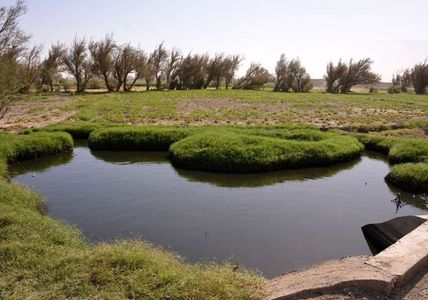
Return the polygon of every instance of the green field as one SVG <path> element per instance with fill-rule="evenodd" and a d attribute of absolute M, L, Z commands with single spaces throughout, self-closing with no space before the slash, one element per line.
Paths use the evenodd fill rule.
<path fill-rule="evenodd" d="M 42 125 L 58 122 L 77 123 L 153 124 L 173 125 L 230 124 L 240 125 L 307 124 L 332 128 L 352 128 L 385 129 L 391 126 L 408 125 L 428 117 L 428 97 L 411 94 L 364 93 L 358 94 L 329 94 L 320 92 L 304 93 L 275 93 L 270 91 L 210 90 L 194 90 L 190 91 L 161 91 L 97 94 L 88 94 L 69 96 L 65 94 L 30 96 L 22 102 L 19 116 L 13 115 L 0 123 L 0 127 L 6 123 L 10 126 L 32 127 L 38 123 Z"/>

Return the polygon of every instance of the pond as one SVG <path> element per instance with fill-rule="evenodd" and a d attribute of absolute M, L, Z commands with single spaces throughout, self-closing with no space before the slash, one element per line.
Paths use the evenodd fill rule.
<path fill-rule="evenodd" d="M 385 221 L 396 216 L 426 214 L 424 198 L 410 194 L 387 185 L 383 178 L 388 173 L 389 165 L 382 156 L 368 153 L 354 161 L 327 168 L 308 169 L 249 175 L 221 174 L 175 169 L 168 161 L 167 153 L 149 152 L 91 152 L 86 146 L 76 146 L 73 153 L 62 154 L 14 164 L 9 169 L 12 181 L 24 183 L 45 196 L 47 212 L 53 217 L 78 227 L 90 242 L 140 238 L 179 254 L 193 262 L 210 261 L 228 261 L 259 271 L 269 278 L 308 264 L 350 255 L 369 255 L 370 251 L 361 231 L 361 225 Z M 401 193 L 402 203 L 394 201 L 397 192 Z"/>

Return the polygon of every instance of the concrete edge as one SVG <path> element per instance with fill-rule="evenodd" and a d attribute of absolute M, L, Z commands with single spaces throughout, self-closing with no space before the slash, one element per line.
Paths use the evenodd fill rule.
<path fill-rule="evenodd" d="M 394 288 L 405 284 L 419 271 L 428 265 L 428 221 L 426 221 L 394 244 L 375 256 L 362 256 L 342 258 L 337 260 L 333 260 L 300 269 L 274 278 L 268 281 L 266 292 L 266 300 L 292 299 L 314 293 L 313 294 L 350 287 L 366 288 L 380 292 L 388 296 Z M 417 216 L 420 217 L 428 220 L 428 216 Z"/>

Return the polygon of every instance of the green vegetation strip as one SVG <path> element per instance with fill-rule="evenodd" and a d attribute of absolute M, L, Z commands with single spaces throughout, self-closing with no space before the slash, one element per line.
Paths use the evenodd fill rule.
<path fill-rule="evenodd" d="M 408 138 L 386 138 L 379 135 L 375 135 L 357 134 L 356 137 L 364 144 L 367 149 L 379 151 L 388 155 L 390 162 L 397 165 L 393 166 L 388 174 L 385 178 L 387 181 L 403 189 L 414 192 L 428 192 L 428 140 L 424 139 Z"/>
<path fill-rule="evenodd" d="M 93 132 L 89 139 L 89 147 L 93 150 L 170 150 L 172 162 L 181 168 L 225 172 L 256 172 L 295 168 L 323 166 L 345 161 L 358 156 L 363 149 L 363 145 L 354 138 L 333 133 L 327 133 L 307 127 L 284 126 L 274 127 L 207 127 L 117 127 L 100 129 Z"/>
<path fill-rule="evenodd" d="M 261 298 L 264 281 L 261 277 L 240 269 L 234 271 L 232 266 L 212 264 L 196 265 L 187 263 L 182 258 L 144 242 L 132 241 L 110 244 L 88 245 L 77 230 L 52 219 L 43 213 L 43 200 L 41 196 L 19 185 L 11 184 L 3 176 L 0 180 L 0 298 L 41 298 L 46 299 L 69 298 L 110 298 L 171 299 L 256 299 Z M 4 173 L 6 166 L 6 162 L 58 152 L 71 150 L 72 138 L 67 133 L 34 133 L 26 135 L 16 135 L 0 133 L 1 166 Z"/>
<path fill-rule="evenodd" d="M 172 145 L 170 150 L 173 163 L 182 168 L 224 172 L 240 172 L 238 173 L 269 171 L 293 168 L 324 166 L 345 161 L 358 156 L 364 147 L 355 138 L 333 134 L 322 134 L 316 131 L 297 131 L 287 136 L 269 137 L 230 132 L 231 133 L 207 133 L 195 135 L 187 138 Z"/>

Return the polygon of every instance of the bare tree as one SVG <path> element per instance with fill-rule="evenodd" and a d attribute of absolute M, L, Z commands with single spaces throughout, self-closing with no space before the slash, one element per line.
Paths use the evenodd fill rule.
<path fill-rule="evenodd" d="M 76 84 L 76 92 L 80 93 L 85 91 L 88 82 L 92 76 L 92 65 L 87 52 L 86 42 L 85 39 L 80 39 L 80 40 L 76 37 L 71 45 L 68 50 L 64 52 L 63 58 L 63 62 L 65 66 L 67 71 L 75 78 Z"/>
<path fill-rule="evenodd" d="M 351 88 L 356 85 L 361 84 L 376 84 L 380 82 L 380 76 L 376 74 L 371 71 L 371 66 L 372 62 L 369 58 L 365 58 L 355 62 L 351 59 L 347 65 L 339 61 L 338 65 L 335 67 L 331 61 L 327 66 L 327 73 L 325 77 L 327 84 L 327 92 L 337 93 L 339 92 L 346 93 L 350 92 Z"/>
<path fill-rule="evenodd" d="M 181 60 L 182 58 L 181 51 L 177 49 L 173 48 L 169 53 L 169 57 L 166 64 L 165 69 L 166 85 L 168 89 L 171 89 L 171 81 L 175 79 L 177 75 L 177 71 Z"/>
<path fill-rule="evenodd" d="M 249 89 L 254 90 L 261 89 L 267 83 L 272 81 L 273 77 L 268 71 L 268 70 L 263 67 L 259 64 L 252 63 L 248 69 L 245 76 L 244 76 L 237 81 L 234 87 L 236 89 Z"/>
<path fill-rule="evenodd" d="M 54 85 L 55 81 L 59 81 L 60 78 L 59 71 L 61 63 L 61 58 L 64 52 L 64 48 L 62 44 L 57 43 L 56 45 L 52 45 L 50 49 L 47 57 L 42 63 L 40 74 L 40 84 L 41 86 L 45 85 L 49 87 L 51 92 L 54 90 Z"/>
<path fill-rule="evenodd" d="M 24 33 L 19 26 L 18 21 L 20 17 L 26 13 L 26 6 L 24 0 L 17 0 L 14 6 L 8 7 L 0 6 L 0 54 L 5 52 L 14 51 L 19 52 L 24 50 L 29 39 L 29 36 Z"/>
<path fill-rule="evenodd" d="M 39 73 L 42 65 L 40 56 L 43 46 L 41 45 L 36 45 L 24 52 L 23 56 L 21 60 L 19 76 L 21 88 L 20 86 L 20 93 L 28 93 L 36 80 L 39 76 Z"/>
<path fill-rule="evenodd" d="M 114 91 L 114 84 L 112 78 L 113 71 L 114 67 L 114 59 L 113 61 L 114 52 L 117 48 L 116 44 L 111 35 L 107 35 L 103 40 L 97 42 L 93 41 L 90 42 L 88 47 L 90 52 L 93 64 L 93 72 L 103 78 L 105 85 L 109 93 L 110 92 Z"/>
<path fill-rule="evenodd" d="M 126 91 L 130 91 L 134 86 L 138 80 L 144 78 L 144 74 L 146 74 L 148 65 L 148 58 L 144 51 L 140 50 L 135 50 L 135 52 L 133 60 L 133 67 L 134 77 L 131 83 L 126 87 Z"/>
<path fill-rule="evenodd" d="M 160 91 L 162 84 L 162 79 L 165 68 L 168 58 L 168 52 L 164 46 L 161 42 L 155 49 L 150 56 L 151 69 L 154 79 L 155 77 L 156 83 L 156 89 Z"/>
<path fill-rule="evenodd" d="M 136 54 L 136 50 L 129 44 L 119 47 L 114 60 L 114 67 L 113 76 L 116 81 L 116 91 L 119 91 L 122 86 L 124 91 L 128 90 L 127 83 L 128 76 L 134 71 Z"/>
<path fill-rule="evenodd" d="M 24 33 L 19 26 L 19 19 L 26 11 L 26 7 L 24 1 L 18 0 L 15 4 L 9 7 L 4 6 L 0 6 L 0 119 L 4 117 L 13 103 L 19 99 L 17 93 L 20 88 L 19 76 L 20 74 L 20 66 L 19 62 L 25 49 L 26 49 L 29 36 Z"/>
<path fill-rule="evenodd" d="M 231 55 L 233 56 L 228 56 L 225 61 L 225 75 L 224 73 L 225 79 L 225 88 L 228 89 L 235 75 L 235 73 L 239 68 L 240 63 L 241 63 L 244 58 L 242 56 L 238 55 Z"/>

